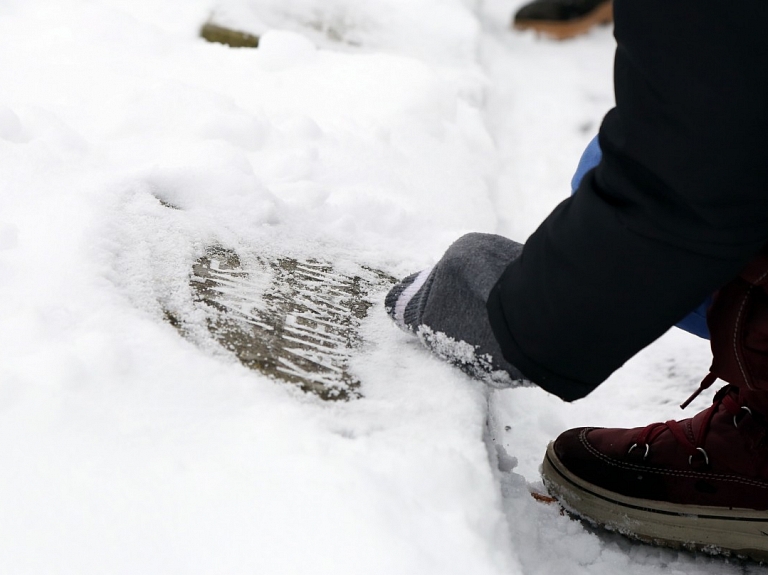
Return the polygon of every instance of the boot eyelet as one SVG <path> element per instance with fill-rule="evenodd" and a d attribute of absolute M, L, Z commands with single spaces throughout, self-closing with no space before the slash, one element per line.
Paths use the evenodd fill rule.
<path fill-rule="evenodd" d="M 706 452 L 703 448 L 697 446 L 696 450 L 702 454 L 706 465 L 709 465 L 709 460 L 708 456 Z M 690 456 L 689 457 L 689 465 L 693 465 L 693 460 L 692 462 L 693 455 L 692 455 Z"/>
<path fill-rule="evenodd" d="M 746 406 L 742 406 L 740 410 L 744 410 L 750 415 L 752 415 L 752 412 L 750 408 Z M 737 416 L 738 415 L 734 415 L 733 418 L 733 422 L 735 427 L 738 427 Z"/>
<path fill-rule="evenodd" d="M 647 442 L 645 445 L 645 452 L 643 456 L 643 460 L 644 460 L 648 457 L 650 448 L 650 446 Z M 632 452 L 634 448 L 638 447 L 638 443 L 635 443 L 628 449 L 627 454 L 628 454 Z"/>

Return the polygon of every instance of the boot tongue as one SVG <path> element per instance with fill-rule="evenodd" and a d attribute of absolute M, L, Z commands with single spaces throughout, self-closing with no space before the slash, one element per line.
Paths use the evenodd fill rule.
<path fill-rule="evenodd" d="M 746 440 L 751 449 L 763 444 L 768 433 L 768 392 L 749 390 L 729 385 L 716 392 L 712 407 L 697 414 L 692 419 L 681 422 L 686 428 L 686 434 L 690 434 L 696 444 L 703 445 L 713 441 L 718 442 L 741 441 Z M 735 444 L 731 444 L 729 448 L 733 448 Z"/>
<path fill-rule="evenodd" d="M 739 276 L 721 288 L 715 296 L 714 301 L 707 314 L 707 320 L 713 357 L 711 372 L 721 379 L 744 389 L 768 391 L 768 303 L 768 245 L 746 267 Z"/>
<path fill-rule="evenodd" d="M 728 386 L 718 391 L 711 407 L 698 413 L 691 418 L 679 422 L 684 429 L 691 443 L 695 447 L 703 447 L 710 429 L 713 425 L 717 426 L 721 420 L 727 420 L 729 424 L 732 417 L 738 410 L 738 388 L 732 386 Z M 729 396 L 727 401 L 724 396 Z"/>
<path fill-rule="evenodd" d="M 725 438 L 728 434 L 723 435 L 723 431 L 730 432 L 735 430 L 734 423 L 734 416 L 739 415 L 741 406 L 739 398 L 740 391 L 738 387 L 731 385 L 727 385 L 719 390 L 714 396 L 712 405 L 708 408 L 687 419 L 676 421 L 668 421 L 664 424 L 665 430 L 660 427 L 650 435 L 661 439 L 664 434 L 670 433 L 682 447 L 686 449 L 693 458 L 699 455 L 703 456 L 703 460 L 708 464 L 707 448 L 710 438 L 710 434 L 714 434 L 713 438 L 718 444 L 721 437 Z M 709 387 L 716 378 L 712 377 L 706 377 L 698 391 L 694 393 L 694 398 L 703 389 Z"/>
<path fill-rule="evenodd" d="M 745 308 L 752 294 L 752 285 L 741 278 L 736 278 L 724 287 L 716 294 L 713 304 L 707 313 L 707 320 L 710 332 L 710 341 L 713 357 L 710 371 L 721 379 L 735 385 L 745 388 L 751 388 L 751 379 L 745 367 L 743 344 L 745 332 Z"/>

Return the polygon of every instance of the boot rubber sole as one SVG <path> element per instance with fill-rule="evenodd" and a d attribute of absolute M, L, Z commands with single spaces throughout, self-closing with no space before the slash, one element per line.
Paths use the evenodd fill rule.
<path fill-rule="evenodd" d="M 607 490 L 583 480 L 569 471 L 560 461 L 550 442 L 541 470 L 544 483 L 550 493 L 569 513 L 594 524 L 644 542 L 668 547 L 702 551 L 711 554 L 734 555 L 764 562 L 768 560 L 768 511 L 674 504 L 625 496 Z"/>
<path fill-rule="evenodd" d="M 568 39 L 585 33 L 595 26 L 603 24 L 610 24 L 613 20 L 612 2 L 605 2 L 586 15 L 580 18 L 567 21 L 541 20 L 514 20 L 513 27 L 518 30 L 532 30 L 536 32 L 558 40 Z"/>

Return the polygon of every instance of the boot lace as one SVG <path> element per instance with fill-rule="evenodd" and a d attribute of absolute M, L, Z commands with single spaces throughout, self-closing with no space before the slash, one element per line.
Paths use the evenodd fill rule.
<path fill-rule="evenodd" d="M 681 422 L 673 420 L 651 424 L 639 431 L 634 443 L 629 447 L 628 454 L 638 448 L 644 449 L 643 460 L 647 458 L 650 452 L 650 446 L 661 434 L 668 430 L 677 441 L 689 454 L 689 464 L 694 465 L 694 461 L 708 466 L 710 461 L 708 455 L 703 446 L 713 418 L 721 405 L 733 418 L 734 426 L 738 427 L 739 420 L 738 416 L 746 412 L 751 415 L 751 410 L 740 403 L 731 392 L 734 386 L 728 385 L 718 391 L 715 396 L 712 405 L 703 412 L 703 419 L 694 438 L 689 435 Z M 710 372 L 702 381 L 698 389 L 680 406 L 684 408 L 703 391 L 707 389 L 713 384 L 717 377 Z"/>

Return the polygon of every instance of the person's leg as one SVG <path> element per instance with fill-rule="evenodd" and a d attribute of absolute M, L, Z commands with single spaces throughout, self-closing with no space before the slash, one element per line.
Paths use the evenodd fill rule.
<path fill-rule="evenodd" d="M 707 317 L 714 361 L 702 389 L 721 379 L 729 383 L 715 395 L 712 406 L 687 420 L 661 422 L 634 429 L 579 428 L 563 432 L 547 450 L 542 470 L 545 482 L 568 510 L 603 526 L 650 541 L 715 550 L 727 550 L 761 559 L 768 558 L 768 293 L 768 259 L 755 256 L 768 240 L 768 172 L 760 143 L 765 130 L 754 131 L 754 112 L 766 98 L 766 81 L 756 65 L 768 52 L 768 41 L 745 46 L 742 42 L 768 23 L 768 4 L 749 0 L 734 6 L 705 1 L 697 4 L 695 26 L 685 26 L 692 14 L 686 2 L 615 0 L 617 50 L 615 68 L 617 107 L 605 118 L 599 135 L 604 157 L 581 181 L 578 192 L 526 244 L 523 256 L 504 274 L 508 284 L 497 294 L 498 337 L 507 337 L 506 356 L 532 378 L 554 375 L 544 384 L 565 394 L 582 385 L 585 392 L 652 340 L 709 293 L 718 292 Z M 546 301 L 534 302 L 545 285 L 549 286 Z M 611 356 L 615 367 L 593 370 Z M 605 287 L 623 297 L 604 300 Z M 586 302 L 575 314 L 570 311 L 575 302 Z M 595 266 L 582 255 L 593 254 Z M 727 110 L 715 120 L 717 109 Z"/>
<path fill-rule="evenodd" d="M 401 328 L 414 332 L 429 349 L 471 375 L 497 385 L 508 385 L 523 379 L 522 375 L 505 360 L 488 322 L 486 304 L 491 289 L 511 261 L 518 257 L 522 249 L 520 244 L 497 235 L 475 233 L 466 235 L 450 246 L 442 258 L 433 268 L 408 277 L 394 287 L 386 297 L 385 306 L 389 314 Z"/>
<path fill-rule="evenodd" d="M 575 194 L 579 187 L 583 178 L 588 172 L 597 167 L 602 157 L 602 151 L 599 144 L 599 140 L 596 135 L 589 143 L 582 154 L 571 182 L 571 195 Z M 676 324 L 676 327 L 705 339 L 710 339 L 706 318 L 707 311 L 712 304 L 713 296 L 708 296 L 705 300 L 685 317 Z"/>

